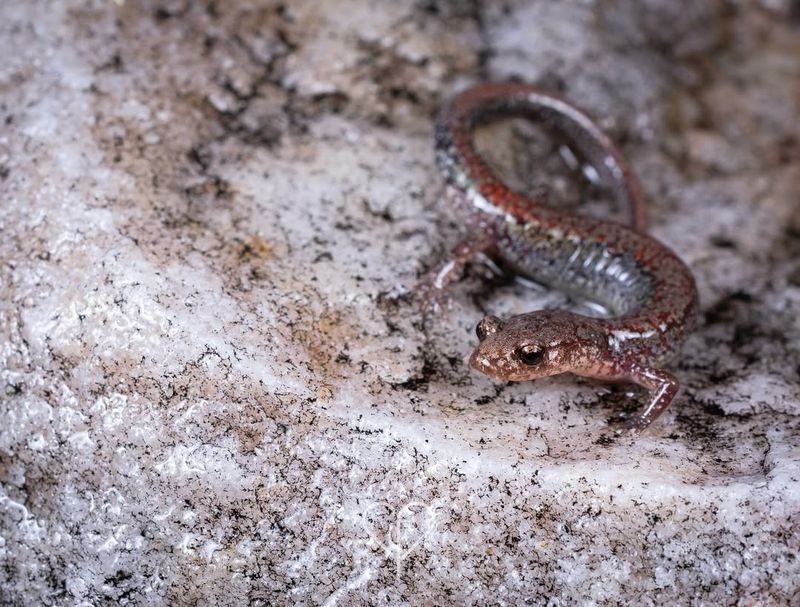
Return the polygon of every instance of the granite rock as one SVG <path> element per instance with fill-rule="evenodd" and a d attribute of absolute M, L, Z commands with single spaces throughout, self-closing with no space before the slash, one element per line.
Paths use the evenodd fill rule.
<path fill-rule="evenodd" d="M 571 1 L 567 2 L 195 2 L 13 1 L 0 5 L 0 593 L 10 605 L 187 604 L 240 605 L 483 604 L 800 605 L 800 217 L 797 194 L 800 183 L 800 24 L 794 2 Z M 443 99 L 471 82 L 512 76 L 561 92 L 596 115 L 627 152 L 648 196 L 652 231 L 691 265 L 701 290 L 703 321 L 674 366 L 685 388 L 671 410 L 638 441 L 611 435 L 608 421 L 637 407 L 641 394 L 563 377 L 529 383 L 495 384 L 466 367 L 475 322 L 488 310 L 503 315 L 547 305 L 581 305 L 527 284 L 488 280 L 479 265 L 454 289 L 451 311 L 424 326 L 407 293 L 457 238 L 458 225 L 439 203 L 443 186 L 432 161 L 431 118 Z M 602 195 L 553 160 L 538 163 L 519 124 L 505 137 L 486 136 L 498 162 L 515 166 L 522 187 L 549 187 L 564 205 L 588 199 L 602 210 Z"/>

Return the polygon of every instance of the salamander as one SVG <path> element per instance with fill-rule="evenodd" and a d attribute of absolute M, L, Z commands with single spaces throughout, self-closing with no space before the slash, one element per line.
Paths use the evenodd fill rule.
<path fill-rule="evenodd" d="M 434 300 L 461 274 L 466 264 L 479 253 L 490 252 L 519 274 L 569 294 L 601 304 L 610 314 L 602 319 L 563 310 L 538 310 L 503 319 L 489 314 L 478 323 L 476 331 L 479 342 L 470 358 L 470 366 L 496 380 L 528 380 L 570 372 L 579 376 L 637 383 L 650 392 L 647 404 L 627 426 L 634 432 L 641 432 L 669 406 L 680 387 L 676 378 L 664 369 L 696 323 L 698 312 L 698 292 L 690 269 L 673 251 L 647 234 L 641 188 L 619 149 L 589 116 L 566 101 L 524 83 L 482 83 L 459 94 L 441 108 L 435 123 L 435 156 L 446 183 L 447 197 L 469 235 L 455 247 L 453 256 L 430 274 L 421 291 Z M 499 117 L 522 117 L 546 123 L 560 132 L 583 155 L 629 213 L 629 225 L 558 210 L 514 190 L 504 183 L 474 146 L 475 128 Z"/>

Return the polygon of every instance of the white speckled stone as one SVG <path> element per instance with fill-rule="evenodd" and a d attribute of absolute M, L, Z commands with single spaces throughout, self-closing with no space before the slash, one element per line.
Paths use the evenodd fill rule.
<path fill-rule="evenodd" d="M 800 601 L 800 207 L 800 29 L 794 4 L 649 1 L 464 3 L 367 2 L 56 2 L 12 0 L 0 5 L 0 603 L 12 605 L 249 605 L 476 604 L 799 605 Z M 523 384 L 495 384 L 466 368 L 475 323 L 487 309 L 503 315 L 561 301 L 558 296 L 513 284 L 490 289 L 476 271 L 455 288 L 453 309 L 424 330 L 405 293 L 456 239 L 455 221 L 438 203 L 442 184 L 433 163 L 430 119 L 441 100 L 466 82 L 514 76 L 560 90 L 596 115 L 624 145 L 651 201 L 651 231 L 683 255 L 698 277 L 705 319 L 674 367 L 686 388 L 666 416 L 638 441 L 609 439 L 608 419 L 639 405 L 636 395 L 566 377 Z"/>

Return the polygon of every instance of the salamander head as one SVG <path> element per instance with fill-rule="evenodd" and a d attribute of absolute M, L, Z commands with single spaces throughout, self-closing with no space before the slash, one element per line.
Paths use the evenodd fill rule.
<path fill-rule="evenodd" d="M 487 316 L 477 325 L 476 330 L 480 342 L 470 357 L 470 366 L 494 379 L 503 380 L 528 380 L 570 372 L 589 375 L 600 361 L 606 341 L 596 322 L 589 318 L 561 310 L 544 310 L 515 316 L 505 321 L 493 316 Z"/>

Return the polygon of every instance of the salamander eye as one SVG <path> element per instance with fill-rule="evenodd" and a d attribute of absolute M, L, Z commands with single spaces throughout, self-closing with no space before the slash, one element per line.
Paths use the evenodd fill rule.
<path fill-rule="evenodd" d="M 515 352 L 517 358 L 524 364 L 528 366 L 535 366 L 542 362 L 544 358 L 545 350 L 537 345 L 526 345 L 518 348 Z"/>
<path fill-rule="evenodd" d="M 476 325 L 476 334 L 480 341 L 482 341 L 489 335 L 491 335 L 499 331 L 503 327 L 503 323 L 497 316 L 486 316 Z"/>

